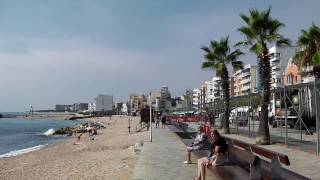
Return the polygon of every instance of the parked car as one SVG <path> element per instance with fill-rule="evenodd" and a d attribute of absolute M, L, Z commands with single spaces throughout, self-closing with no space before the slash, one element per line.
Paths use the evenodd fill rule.
<path fill-rule="evenodd" d="M 285 110 L 283 110 L 282 108 L 281 113 L 279 109 L 278 110 L 275 116 L 272 116 L 269 120 L 269 124 L 273 125 L 271 126 L 273 127 L 284 126 L 285 124 Z M 287 125 L 291 128 L 293 128 L 295 125 L 298 119 L 297 113 L 296 113 L 294 109 L 288 109 L 287 112 Z"/>
<path fill-rule="evenodd" d="M 229 120 L 230 124 L 237 125 L 238 123 L 238 126 L 246 126 L 248 123 L 248 119 L 250 116 L 250 108 L 249 106 L 245 106 L 243 107 L 238 107 L 232 110 L 231 109 Z"/>

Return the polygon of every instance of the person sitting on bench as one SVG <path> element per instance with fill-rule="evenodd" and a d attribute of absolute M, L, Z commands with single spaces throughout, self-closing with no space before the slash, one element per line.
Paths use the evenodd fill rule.
<path fill-rule="evenodd" d="M 194 140 L 191 145 L 187 147 L 187 161 L 184 161 L 185 164 L 189 164 L 193 163 L 191 161 L 191 152 L 195 150 L 203 150 L 208 149 L 210 148 L 206 148 L 207 142 L 207 136 L 205 135 L 203 127 L 199 127 L 198 132 Z"/>
<path fill-rule="evenodd" d="M 212 133 L 213 137 L 213 141 L 211 149 L 211 151 L 208 157 L 205 157 L 198 159 L 198 173 L 197 177 L 194 178 L 194 180 L 205 180 L 206 168 L 206 166 L 210 166 L 211 165 L 216 166 L 221 165 L 225 163 L 225 159 L 224 155 L 226 154 L 227 150 L 227 144 L 224 138 L 220 136 L 219 132 L 217 130 L 213 130 Z"/>

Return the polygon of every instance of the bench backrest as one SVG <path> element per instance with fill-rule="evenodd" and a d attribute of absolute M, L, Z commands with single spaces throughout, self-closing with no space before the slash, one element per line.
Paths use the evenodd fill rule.
<path fill-rule="evenodd" d="M 280 162 L 285 165 L 290 165 L 290 162 L 288 156 L 284 154 L 280 153 L 279 153 L 265 149 L 255 145 L 252 145 L 251 148 L 252 152 L 254 152 L 254 153 L 262 156 L 266 158 L 271 160 L 272 159 L 275 157 L 278 157 Z"/>
<path fill-rule="evenodd" d="M 235 145 L 244 149 L 249 150 L 254 153 L 258 155 L 262 156 L 270 160 L 271 160 L 275 157 L 278 157 L 280 162 L 285 165 L 290 165 L 290 162 L 288 156 L 284 154 L 280 153 L 265 149 L 256 145 L 254 145 L 237 140 L 232 139 L 227 137 L 224 137 L 228 143 L 231 143 Z"/>
<path fill-rule="evenodd" d="M 234 156 L 238 159 L 242 161 L 250 164 L 254 164 L 255 161 L 258 157 L 251 153 L 245 150 L 241 149 L 237 147 L 232 144 L 228 144 L 228 153 Z"/>

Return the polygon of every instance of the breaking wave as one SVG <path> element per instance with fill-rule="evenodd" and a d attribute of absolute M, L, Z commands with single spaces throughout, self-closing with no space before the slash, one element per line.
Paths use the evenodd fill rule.
<path fill-rule="evenodd" d="M 39 150 L 43 148 L 49 144 L 45 144 L 47 145 L 40 145 L 27 148 L 18 150 L 11 151 L 7 153 L 3 154 L 0 155 L 0 159 L 2 158 L 6 158 L 16 156 L 21 154 L 25 154 L 33 151 Z"/>
<path fill-rule="evenodd" d="M 45 133 L 44 131 L 43 135 L 48 136 L 50 136 L 54 134 L 55 132 L 56 131 L 52 128 L 48 129 Z"/>

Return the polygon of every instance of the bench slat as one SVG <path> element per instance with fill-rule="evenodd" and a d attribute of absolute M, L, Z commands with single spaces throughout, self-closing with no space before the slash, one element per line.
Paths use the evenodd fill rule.
<path fill-rule="evenodd" d="M 237 147 L 230 144 L 228 146 L 228 152 L 233 155 L 235 156 L 242 161 L 246 162 L 250 164 L 253 164 L 255 160 L 257 157 L 251 153 L 241 149 L 237 148 Z"/>
<path fill-rule="evenodd" d="M 242 148 L 245 149 L 249 150 L 251 147 L 252 152 L 253 152 L 258 155 L 262 156 L 270 160 L 274 157 L 277 156 L 278 156 L 281 163 L 285 165 L 290 165 L 290 162 L 288 156 L 284 154 L 280 153 L 279 153 L 265 149 L 256 145 L 251 144 L 241 141 L 233 139 L 226 137 L 224 137 L 228 142 L 234 144 L 234 145 Z"/>
<path fill-rule="evenodd" d="M 281 163 L 285 164 L 286 165 L 290 165 L 290 162 L 288 156 L 283 154 L 274 152 L 257 146 L 256 145 L 252 145 L 251 148 L 253 152 L 257 154 L 265 157 L 269 159 L 271 159 L 275 157 L 276 156 L 278 156 Z"/>
<path fill-rule="evenodd" d="M 216 176 L 220 179 L 226 180 L 243 179 L 249 179 L 250 175 L 247 171 L 238 166 L 233 166 L 230 165 L 226 166 L 209 166 L 208 169 Z"/>

